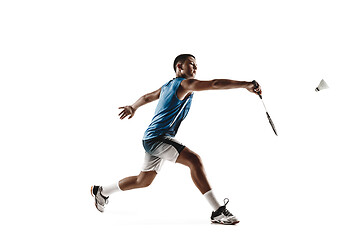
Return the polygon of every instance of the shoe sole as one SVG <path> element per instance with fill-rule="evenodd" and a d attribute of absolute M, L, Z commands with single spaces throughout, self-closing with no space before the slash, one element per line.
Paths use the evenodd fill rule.
<path fill-rule="evenodd" d="M 226 223 L 212 220 L 211 222 L 214 224 L 229 225 L 235 225 L 239 223 L 241 221 L 237 221 L 232 223 Z"/>

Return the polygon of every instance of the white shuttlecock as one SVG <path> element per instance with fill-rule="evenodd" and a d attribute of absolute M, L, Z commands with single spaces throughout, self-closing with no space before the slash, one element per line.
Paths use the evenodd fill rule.
<path fill-rule="evenodd" d="M 321 90 L 323 90 L 329 88 L 329 87 L 326 82 L 322 79 L 318 86 L 315 90 L 317 92 Z"/>

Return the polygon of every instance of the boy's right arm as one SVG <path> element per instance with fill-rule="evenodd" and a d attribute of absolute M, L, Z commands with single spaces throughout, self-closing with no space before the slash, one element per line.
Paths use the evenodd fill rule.
<path fill-rule="evenodd" d="M 136 110 L 140 107 L 146 104 L 156 100 L 159 99 L 161 88 L 153 92 L 149 93 L 148 93 L 142 96 L 133 104 L 128 106 L 120 107 L 117 109 L 124 109 L 119 113 L 120 119 L 123 119 L 129 115 L 130 115 L 128 119 L 131 119 L 134 115 Z"/>
<path fill-rule="evenodd" d="M 261 94 L 261 90 L 260 86 L 256 89 L 253 82 L 239 81 L 227 79 L 216 79 L 209 81 L 204 81 L 193 79 L 187 79 L 181 82 L 181 84 L 182 88 L 188 91 L 199 91 L 210 90 L 229 89 L 240 88 L 244 88 L 253 93 L 257 93 L 260 92 Z"/>
<path fill-rule="evenodd" d="M 253 82 L 239 81 L 227 79 L 216 79 L 208 81 L 203 81 L 195 79 L 187 79 L 182 81 L 179 89 L 177 93 L 180 99 L 185 96 L 190 92 L 197 91 L 212 90 L 227 89 L 244 88 L 253 93 L 260 94 L 262 93 L 261 88 L 259 85 L 256 89 Z"/>

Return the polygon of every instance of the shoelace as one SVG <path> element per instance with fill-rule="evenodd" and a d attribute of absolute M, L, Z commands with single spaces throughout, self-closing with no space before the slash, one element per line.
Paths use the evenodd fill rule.
<path fill-rule="evenodd" d="M 233 216 L 226 208 L 226 206 L 229 202 L 229 200 L 230 199 L 226 198 L 224 200 L 224 209 L 222 213 L 226 216 L 228 217 Z"/>

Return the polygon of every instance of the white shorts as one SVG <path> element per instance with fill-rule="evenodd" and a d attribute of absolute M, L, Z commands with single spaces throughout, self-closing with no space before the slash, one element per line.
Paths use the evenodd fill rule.
<path fill-rule="evenodd" d="M 145 154 L 144 165 L 143 163 L 142 171 L 154 171 L 159 172 L 163 164 L 164 160 L 167 160 L 171 162 L 175 163 L 180 153 L 180 152 L 186 147 L 175 139 L 171 137 L 167 136 L 161 136 L 147 140 L 143 140 L 143 145 L 146 151 Z"/>

